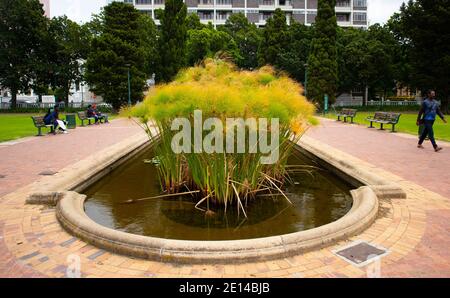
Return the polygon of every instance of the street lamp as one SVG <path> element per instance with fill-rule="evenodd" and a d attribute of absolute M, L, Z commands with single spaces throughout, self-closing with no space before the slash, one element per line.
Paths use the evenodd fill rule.
<path fill-rule="evenodd" d="M 307 97 L 307 71 L 308 63 L 306 63 L 304 64 L 305 70 L 305 80 L 304 85 L 305 93 L 305 97 Z"/>
<path fill-rule="evenodd" d="M 125 64 L 125 65 L 128 69 L 128 106 L 131 106 L 131 94 L 130 77 L 130 70 L 131 64 Z"/>

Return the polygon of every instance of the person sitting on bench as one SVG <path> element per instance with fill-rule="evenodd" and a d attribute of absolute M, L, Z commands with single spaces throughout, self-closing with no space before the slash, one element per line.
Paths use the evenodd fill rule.
<path fill-rule="evenodd" d="M 95 124 L 100 124 L 98 123 L 99 119 L 100 119 L 92 105 L 89 105 L 87 111 L 87 117 L 90 118 L 94 118 L 95 120 Z"/>
<path fill-rule="evenodd" d="M 58 129 L 60 130 L 64 133 L 66 134 L 68 133 L 67 129 L 66 124 L 64 121 L 59 119 L 59 111 L 57 106 L 56 105 L 53 109 L 51 108 L 49 109 L 44 117 L 44 123 L 47 125 L 53 124 L 54 128 L 55 128 L 54 132 L 55 134 Z"/>
<path fill-rule="evenodd" d="M 106 123 L 109 123 L 108 119 L 108 115 L 104 114 L 103 114 L 99 111 L 97 110 L 97 106 L 98 105 L 94 104 L 92 105 L 92 109 L 93 109 L 95 114 L 95 116 L 96 114 L 99 119 L 99 120 L 103 120 L 105 124 Z"/>

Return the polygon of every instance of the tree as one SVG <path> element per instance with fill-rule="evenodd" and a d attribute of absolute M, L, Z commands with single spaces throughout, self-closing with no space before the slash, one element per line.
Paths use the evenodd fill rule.
<path fill-rule="evenodd" d="M 258 65 L 258 50 L 262 41 L 261 31 L 257 28 L 255 24 L 250 23 L 243 13 L 234 13 L 227 19 L 226 24 L 219 29 L 228 33 L 234 40 L 237 46 L 239 53 L 239 59 L 234 58 L 238 67 L 246 69 L 255 69 Z"/>
<path fill-rule="evenodd" d="M 219 31 L 209 27 L 198 30 L 188 30 L 187 51 L 187 58 L 189 65 L 193 65 L 201 61 L 206 57 L 212 57 L 218 52 L 225 52 L 236 61 L 240 61 L 241 59 L 236 43 L 228 33 L 224 31 Z"/>
<path fill-rule="evenodd" d="M 288 27 L 286 22 L 286 18 L 284 13 L 281 9 L 277 8 L 274 13 L 272 17 L 267 20 L 266 25 L 263 31 L 263 36 L 262 41 L 260 45 L 259 52 L 259 65 L 261 66 L 266 64 L 270 64 L 274 66 L 280 65 L 279 54 L 285 51 L 289 44 Z"/>
<path fill-rule="evenodd" d="M 93 38 L 89 55 L 85 65 L 86 70 L 85 74 L 85 78 L 92 91 L 103 97 L 105 101 L 111 103 L 116 110 L 128 102 L 128 72 L 130 72 L 131 98 L 132 104 L 142 99 L 148 72 L 148 64 L 146 61 L 147 54 L 146 49 L 143 45 L 149 38 L 148 36 L 141 36 L 142 32 L 151 32 L 153 29 L 144 29 L 141 27 L 148 23 L 148 20 L 142 22 L 141 13 L 131 5 L 119 2 L 114 2 L 105 7 L 101 19 L 101 26 L 98 26 L 102 31 L 99 35 Z"/>
<path fill-rule="evenodd" d="M 17 102 L 17 93 L 20 91 L 25 91 L 31 87 L 33 80 L 36 80 L 37 73 L 42 69 L 43 43 L 44 44 L 47 27 L 47 23 L 42 6 L 38 0 L 2 0 L 0 3 L 0 59 L 0 86 L 10 89 L 11 93 L 11 107 L 15 109 Z"/>
<path fill-rule="evenodd" d="M 331 104 L 336 98 L 338 74 L 337 73 L 337 53 L 336 46 L 337 24 L 335 12 L 336 0 L 318 0 L 318 12 L 315 24 L 315 34 L 311 45 L 311 49 L 308 61 L 308 78 L 307 89 L 308 97 L 312 99 L 323 107 L 323 100 L 325 95 L 328 95 Z"/>
<path fill-rule="evenodd" d="M 186 18 L 186 26 L 187 30 L 199 30 L 205 28 L 206 26 L 200 22 L 200 20 L 199 16 L 195 13 L 189 13 L 187 17 Z"/>
<path fill-rule="evenodd" d="M 89 32 L 83 27 L 72 21 L 65 16 L 52 19 L 49 28 L 49 34 L 53 39 L 53 47 L 52 51 L 53 55 L 48 59 L 52 62 L 51 66 L 52 76 L 52 86 L 59 89 L 67 106 L 69 98 L 71 85 L 74 83 L 79 84 L 83 79 L 82 62 L 87 56 L 87 45 L 89 41 Z"/>
<path fill-rule="evenodd" d="M 447 114 L 449 110 L 450 94 L 450 86 L 449 82 L 450 74 L 450 12 L 448 0 L 438 0 L 434 1 L 422 0 L 418 0 L 414 1 L 410 0 L 407 5 L 403 4 L 399 14 L 394 15 L 390 22 L 390 27 L 394 32 L 395 36 L 403 43 L 403 49 L 406 49 L 410 63 L 410 86 L 418 88 L 422 90 L 433 89 L 437 90 L 437 95 L 442 101 L 442 108 Z"/>
<path fill-rule="evenodd" d="M 141 14 L 139 18 L 139 27 L 140 45 L 143 50 L 145 63 L 144 64 L 144 70 L 147 76 L 150 77 L 155 73 L 158 56 L 157 47 L 157 29 L 155 24 L 151 17 L 145 14 Z"/>
<path fill-rule="evenodd" d="M 186 23 L 187 9 L 182 0 L 166 0 L 164 10 L 158 10 L 157 14 L 161 24 L 160 29 L 160 37 L 158 45 L 159 60 L 158 63 L 158 70 L 156 78 L 158 81 L 167 82 L 171 81 L 181 68 L 186 65 L 186 50 L 187 30 Z"/>
<path fill-rule="evenodd" d="M 282 70 L 286 71 L 290 76 L 300 82 L 305 82 L 305 64 L 307 63 L 313 32 L 312 27 L 311 27 L 295 22 L 290 25 L 288 30 L 289 34 L 289 42 L 286 50 L 282 50 L 279 54 L 279 61 L 278 67 Z"/>

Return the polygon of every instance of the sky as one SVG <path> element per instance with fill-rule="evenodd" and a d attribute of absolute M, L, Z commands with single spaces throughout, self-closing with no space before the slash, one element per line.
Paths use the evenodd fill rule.
<path fill-rule="evenodd" d="M 51 0 L 51 16 L 67 15 L 71 19 L 80 23 L 83 23 L 89 21 L 92 14 L 100 12 L 100 9 L 106 4 L 106 0 Z M 392 14 L 398 11 L 404 0 L 368 0 L 368 16 L 369 24 L 380 23 L 386 22 Z"/>

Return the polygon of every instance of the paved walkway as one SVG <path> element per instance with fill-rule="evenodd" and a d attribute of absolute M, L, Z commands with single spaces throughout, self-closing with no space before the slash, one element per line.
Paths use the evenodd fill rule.
<path fill-rule="evenodd" d="M 0 144 L 0 175 L 5 175 L 0 180 L 0 258 L 0 277 L 25 276 L 39 277 L 43 276 L 64 277 L 70 265 L 69 255 L 74 254 L 80 257 L 82 277 L 176 277 L 180 276 L 199 277 L 355 277 L 366 276 L 367 268 L 357 268 L 334 255 L 331 250 L 346 245 L 349 241 L 342 241 L 330 247 L 279 260 L 244 264 L 214 265 L 197 265 L 191 266 L 142 260 L 116 255 L 97 248 L 69 235 L 60 226 L 52 209 L 34 205 L 23 205 L 22 201 L 3 200 L 7 194 L 40 178 L 39 173 L 45 170 L 57 171 L 117 142 L 129 136 L 142 132 L 139 127 L 126 119 L 118 119 L 109 125 L 78 128 L 67 135 L 48 136 L 40 138 L 29 138 L 7 144 Z M 435 154 L 428 145 L 425 150 L 415 149 L 415 138 L 368 129 L 364 127 L 323 120 L 321 126 L 311 129 L 307 135 L 349 154 L 349 158 L 358 158 L 378 167 L 375 171 L 400 184 L 408 192 L 408 200 L 380 200 L 380 210 L 378 218 L 370 228 L 349 240 L 365 240 L 388 248 L 390 253 L 381 260 L 381 276 L 431 277 L 436 276 L 450 277 L 450 171 L 450 148 L 447 143 L 443 152 Z"/>
<path fill-rule="evenodd" d="M 18 188 L 26 185 L 42 177 L 39 174 L 47 171 L 56 172 L 68 165 L 72 164 L 87 157 L 93 153 L 112 145 L 126 138 L 143 131 L 138 125 L 127 119 L 118 119 L 110 122 L 110 124 L 98 125 L 93 125 L 86 127 L 79 127 L 74 130 L 69 130 L 69 134 L 46 135 L 42 137 L 29 137 L 14 141 L 0 143 L 0 177 L 5 177 L 0 179 L 0 197 Z"/>

